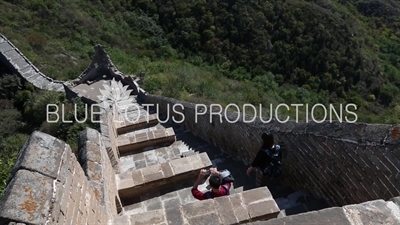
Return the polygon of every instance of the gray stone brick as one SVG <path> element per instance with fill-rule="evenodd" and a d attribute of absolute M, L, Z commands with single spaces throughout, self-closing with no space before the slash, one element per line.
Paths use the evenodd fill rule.
<path fill-rule="evenodd" d="M 145 159 L 144 154 L 143 152 L 139 153 L 133 155 L 133 160 L 136 161 L 144 160 Z"/>
<path fill-rule="evenodd" d="M 359 221 L 365 224 L 386 224 L 391 225 L 400 224 L 400 219 L 398 215 L 400 215 L 400 208 L 391 207 L 396 205 L 392 202 L 386 202 L 382 200 L 374 200 L 376 201 L 371 201 L 356 205 L 348 205 L 343 207 L 347 215 L 354 223 Z"/>
<path fill-rule="evenodd" d="M 138 160 L 140 161 L 136 161 L 134 162 L 135 166 L 136 169 L 140 169 L 146 167 L 146 161 L 144 160 Z"/>
<path fill-rule="evenodd" d="M 295 215 L 285 217 L 261 222 L 249 223 L 249 225 L 272 225 L 281 224 L 289 225 L 312 224 L 318 224 L 341 225 L 354 225 L 349 220 L 345 214 L 344 209 L 336 207 L 334 208 L 325 209 L 318 211 L 314 211 L 306 213 Z"/>
<path fill-rule="evenodd" d="M 216 212 L 215 203 L 213 199 L 209 199 L 207 200 L 198 201 L 186 204 L 182 209 L 183 214 L 185 218 L 191 218 L 196 217 L 202 215 L 209 214 L 209 212 Z"/>
<path fill-rule="evenodd" d="M 221 220 L 221 224 L 235 224 L 239 222 L 236 217 L 234 212 L 232 204 L 228 195 L 223 197 L 219 197 L 214 199 L 216 208 L 217 208 L 219 216 L 220 216 Z"/>
<path fill-rule="evenodd" d="M 129 216 L 119 216 L 115 217 L 115 218 L 113 222 L 114 225 L 130 225 L 131 223 Z"/>
<path fill-rule="evenodd" d="M 78 142 L 78 147 L 80 148 L 84 146 L 85 146 L 88 141 L 93 143 L 97 145 L 101 144 L 100 143 L 100 133 L 96 130 L 92 128 L 88 128 L 87 126 L 81 133 L 80 131 Z M 103 126 L 102 124 L 101 126 Z"/>
<path fill-rule="evenodd" d="M 173 198 L 172 198 L 164 200 L 163 203 L 165 209 L 172 208 L 178 208 L 176 207 L 180 206 L 181 202 L 180 204 L 180 199 L 177 197 Z"/>
<path fill-rule="evenodd" d="M 59 140 L 50 135 L 38 131 L 34 131 L 21 151 L 20 155 L 12 172 L 13 175 L 19 168 L 24 168 L 31 171 L 35 171 L 46 175 L 55 179 L 57 178 L 57 174 L 61 163 L 61 158 L 65 149 L 65 142 Z"/>
<path fill-rule="evenodd" d="M 165 213 L 163 210 L 153 210 L 155 211 L 146 212 L 138 214 L 132 215 L 130 219 L 131 219 L 131 224 L 134 225 L 140 225 L 159 224 L 165 222 L 166 222 Z"/>
<path fill-rule="evenodd" d="M 209 213 L 211 214 L 202 215 L 194 217 L 188 219 L 190 225 L 205 225 L 203 224 L 212 225 L 220 225 L 222 224 L 220 219 L 218 215 L 215 213 Z"/>
<path fill-rule="evenodd" d="M 182 213 L 179 206 L 175 206 L 175 207 L 165 209 L 166 215 L 167 224 L 183 224 L 184 221 L 183 220 Z"/>
<path fill-rule="evenodd" d="M 100 165 L 102 162 L 101 157 L 102 153 L 100 149 L 100 146 L 92 142 L 88 141 L 85 143 L 83 143 L 83 145 L 79 150 L 78 155 L 79 153 L 79 159 L 81 163 L 82 164 L 86 162 L 88 160 L 99 163 Z"/>
<path fill-rule="evenodd" d="M 185 189 L 178 191 L 178 194 L 181 201 L 181 204 L 185 204 L 193 202 L 197 202 L 198 200 L 194 198 L 190 190 L 191 189 Z"/>
<path fill-rule="evenodd" d="M 8 186 L 0 203 L 0 218 L 7 218 L 11 220 L 20 221 L 24 223 L 35 224 L 45 224 L 51 204 L 53 185 L 53 179 L 50 178 L 38 173 L 25 170 L 18 170 Z"/>
<path fill-rule="evenodd" d="M 158 197 L 156 197 L 148 200 L 144 203 L 146 207 L 147 211 L 162 209 L 162 203 L 160 198 Z"/>

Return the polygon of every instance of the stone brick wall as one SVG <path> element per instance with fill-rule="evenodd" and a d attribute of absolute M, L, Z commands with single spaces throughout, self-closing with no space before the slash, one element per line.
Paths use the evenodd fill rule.
<path fill-rule="evenodd" d="M 317 211 L 313 211 L 306 213 L 286 217 L 273 219 L 266 221 L 261 221 L 245 223 L 249 225 L 273 225 L 282 224 L 289 225 L 312 224 L 337 224 L 343 225 L 366 224 L 380 224 L 395 225 L 400 224 L 400 197 L 396 197 L 389 200 L 390 201 L 377 200 L 366 202 L 359 204 L 348 205 L 341 207 L 334 207 Z"/>
<path fill-rule="evenodd" d="M 11 175 L 11 179 L 0 202 L 0 224 L 12 224 L 17 223 L 38 225 L 49 224 L 106 224 L 116 213 L 116 207 L 115 194 L 116 190 L 112 167 L 107 161 L 107 156 L 99 138 L 99 133 L 94 130 L 88 129 L 80 136 L 80 157 L 77 159 L 67 144 L 49 135 L 36 131 L 32 134 L 21 151 Z M 80 165 L 78 160 L 86 166 L 84 171 Z M 86 177 L 85 172 L 90 179 Z M 99 168 L 100 162 L 102 166 Z M 100 179 L 100 184 L 97 179 Z"/>
<path fill-rule="evenodd" d="M 116 184 L 115 172 L 112 166 L 105 146 L 103 143 L 101 134 L 96 130 L 87 127 L 80 135 L 79 140 L 79 161 L 91 186 L 93 187 L 95 195 L 99 196 L 101 205 L 105 207 L 106 213 L 113 217 L 119 213 L 122 209 Z"/>
<path fill-rule="evenodd" d="M 269 123 L 263 123 L 258 119 L 252 123 L 246 123 L 241 119 L 235 123 L 228 123 L 227 119 L 234 122 L 238 115 L 234 113 L 228 113 L 226 119 L 223 115 L 221 124 L 219 116 L 213 115 L 210 123 L 210 108 L 205 115 L 195 117 L 195 104 L 180 101 L 173 99 L 141 93 L 140 98 L 145 103 L 158 105 L 160 113 L 166 115 L 169 108 L 169 118 L 176 114 L 172 113 L 172 106 L 177 103 L 184 105 L 184 110 L 178 107 L 175 109 L 185 114 L 185 120 L 181 125 L 196 135 L 216 145 L 235 158 L 249 164 L 258 151 L 261 144 L 261 132 L 274 132 L 276 142 L 284 148 L 284 173 L 282 180 L 286 185 L 299 189 L 309 189 L 318 197 L 327 197 L 333 201 L 332 203 L 338 205 L 352 204 L 381 198 L 386 200 L 392 197 L 400 195 L 400 126 L 363 124 L 359 123 L 354 124 L 334 123 L 302 123 L 290 122 L 283 124 L 273 120 Z"/>
<path fill-rule="evenodd" d="M 120 157 L 119 152 L 117 149 L 117 133 L 114 122 L 113 121 L 113 116 L 112 112 L 101 109 L 100 112 L 100 129 L 105 147 L 109 157 L 111 164 L 115 171 L 115 173 L 119 173 L 121 169 L 119 157 Z"/>
<path fill-rule="evenodd" d="M 17 47 L 13 45 L 11 41 L 1 34 L 0 35 L 0 61 L 3 65 L 8 67 L 12 72 L 17 74 L 32 84 L 39 89 L 43 89 L 51 91 L 64 92 L 63 83 L 62 81 L 55 80 L 45 75 L 36 68 L 24 55 Z"/>

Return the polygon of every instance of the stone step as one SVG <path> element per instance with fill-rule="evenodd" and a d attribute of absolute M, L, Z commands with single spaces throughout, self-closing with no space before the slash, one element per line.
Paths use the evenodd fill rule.
<path fill-rule="evenodd" d="M 141 150 L 147 147 L 155 146 L 163 144 L 172 144 L 176 139 L 174 131 L 172 128 L 168 128 L 164 129 L 159 129 L 151 131 L 140 133 L 129 133 L 129 135 L 117 136 L 117 143 L 118 149 L 121 155 L 124 154 Z"/>
<path fill-rule="evenodd" d="M 155 192 L 151 193 L 147 193 L 143 195 L 137 197 L 131 200 L 130 204 L 123 208 L 123 214 L 128 216 L 140 213 L 148 212 L 153 210 L 166 209 L 177 207 L 181 205 L 199 201 L 193 197 L 191 193 L 191 189 L 196 177 L 188 182 L 182 182 L 168 188 Z"/>
<path fill-rule="evenodd" d="M 129 116 L 123 116 L 123 120 L 120 121 L 122 122 L 115 123 L 115 127 L 118 135 L 124 134 L 130 132 L 149 127 L 154 126 L 158 124 L 158 118 L 156 114 L 153 114 L 149 115 L 143 115 L 139 117 L 133 118 L 125 118 Z"/>
<path fill-rule="evenodd" d="M 388 201 L 380 200 L 369 201 L 358 204 L 348 205 L 341 207 L 333 207 L 320 210 L 290 216 L 288 215 L 282 218 L 278 218 L 267 221 L 247 223 L 250 225 L 272 225 L 283 224 L 287 225 L 308 224 L 336 224 L 341 225 L 364 224 L 381 224 L 394 225 L 400 224 L 399 214 L 400 216 L 400 207 L 396 206 L 391 200 Z"/>
<path fill-rule="evenodd" d="M 124 215 L 131 215 L 145 212 L 153 210 L 163 209 L 167 209 L 194 202 L 199 201 L 194 198 L 191 192 L 192 187 L 196 180 L 197 176 L 194 176 L 193 179 L 189 179 L 165 189 L 155 192 L 151 193 L 147 193 L 144 195 L 139 196 L 131 200 L 128 205 L 123 208 Z M 204 183 L 198 186 L 198 189 L 203 192 L 209 191 L 206 188 L 208 183 L 204 181 Z M 235 194 L 232 188 L 230 194 Z"/>
<path fill-rule="evenodd" d="M 237 224 L 251 221 L 264 220 L 268 220 L 277 217 L 280 212 L 267 187 L 262 187 L 256 189 L 248 190 L 241 193 L 200 201 L 195 201 L 184 204 L 180 204 L 179 198 L 175 196 L 164 200 L 160 197 L 160 203 L 154 204 L 158 206 L 149 210 L 133 214 L 124 213 L 125 222 L 129 221 L 131 225 L 138 224 L 224 224 Z"/>
<path fill-rule="evenodd" d="M 178 140 L 176 141 L 172 144 L 169 146 L 175 149 L 178 149 L 181 155 L 186 152 L 189 151 L 194 151 L 193 149 L 189 147 L 189 145 L 185 142 L 181 140 Z"/>
<path fill-rule="evenodd" d="M 145 116 L 149 114 L 144 108 L 139 105 L 135 103 L 132 103 L 132 106 L 131 106 L 127 108 L 125 107 L 121 108 L 117 108 L 117 113 L 116 118 L 120 118 L 118 119 L 123 120 L 135 121 L 138 117 Z"/>
<path fill-rule="evenodd" d="M 200 170 L 210 168 L 212 164 L 206 153 L 202 153 L 183 158 L 171 160 L 171 161 L 125 172 L 117 175 L 117 185 L 120 198 L 124 205 L 132 199 L 143 194 L 155 191 L 175 185 L 178 182 L 197 176 Z"/>
<path fill-rule="evenodd" d="M 129 155 L 123 156 L 120 159 L 122 171 L 126 171 L 134 169 L 140 169 L 145 167 L 170 161 L 176 159 L 182 158 L 183 154 L 191 155 L 192 154 L 196 154 L 195 152 L 190 150 L 184 143 L 180 141 L 175 141 L 172 145 L 164 147 L 160 147 L 152 148 L 152 147 L 144 149 L 144 151 Z"/>
<path fill-rule="evenodd" d="M 136 134 L 149 132 L 152 131 L 159 130 L 163 130 L 168 129 L 162 125 L 163 124 L 157 123 L 155 126 L 147 127 L 140 129 L 125 133 L 124 133 L 116 136 L 128 136 L 128 137 Z"/>

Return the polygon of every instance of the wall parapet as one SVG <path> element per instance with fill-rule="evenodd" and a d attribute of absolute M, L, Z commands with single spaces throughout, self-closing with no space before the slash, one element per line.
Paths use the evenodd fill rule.
<path fill-rule="evenodd" d="M 105 146 L 103 143 L 101 134 L 96 130 L 91 128 L 87 128 L 82 131 L 79 137 L 79 142 L 78 146 L 79 162 L 83 169 L 90 183 L 94 190 L 96 197 L 99 197 L 101 204 L 105 209 L 109 217 L 115 217 L 122 209 L 117 189 L 116 182 L 115 173 Z"/>
<path fill-rule="evenodd" d="M 249 225 L 272 225 L 283 224 L 287 225 L 308 224 L 338 224 L 342 225 L 365 224 L 382 224 L 393 225 L 400 224 L 400 196 L 387 201 L 381 200 L 370 201 L 359 204 L 348 205 L 341 207 L 336 207 L 294 215 L 281 218 L 277 218 L 266 221 L 261 221 L 245 223 Z"/>
<path fill-rule="evenodd" d="M 101 141 L 97 142 L 100 136 L 94 130 L 88 129 L 82 133 L 80 143 L 85 143 L 81 147 L 80 153 L 82 157 L 77 158 L 72 152 L 68 144 L 49 135 L 38 131 L 33 132 L 20 152 L 16 163 L 11 173 L 11 178 L 0 201 L 0 224 L 8 224 L 19 223 L 32 225 L 55 224 L 103 224 L 112 219 L 116 211 L 109 208 L 116 205 L 115 199 L 112 195 L 113 191 L 112 179 L 116 179 L 111 172 L 107 173 L 112 166 L 107 166 L 107 154 L 101 146 Z M 90 175 L 99 174 L 103 180 L 104 189 L 99 189 L 107 193 L 97 192 L 99 186 L 92 182 L 97 176 L 87 178 L 78 160 L 86 165 L 85 171 L 91 171 Z M 99 170 L 89 164 L 99 159 L 104 167 Z"/>
<path fill-rule="evenodd" d="M 310 123 L 290 121 L 283 123 L 273 120 L 268 123 L 263 123 L 259 118 L 251 123 L 244 122 L 242 118 L 234 123 L 230 123 L 226 120 L 234 121 L 238 114 L 234 112 L 228 112 L 226 118 L 223 114 L 221 123 L 219 115 L 210 115 L 210 105 L 205 114 L 196 116 L 196 104 L 160 96 L 148 94 L 138 95 L 144 103 L 157 105 L 159 113 L 170 118 L 177 115 L 180 120 L 180 114 L 173 113 L 172 106 L 176 103 L 184 106 L 183 111 L 178 106 L 177 110 L 184 114 L 185 120 L 180 124 L 186 129 L 203 139 L 219 147 L 233 157 L 249 165 L 261 146 L 261 132 L 270 132 L 274 134 L 277 143 L 283 147 L 285 155 L 283 164 L 284 173 L 282 177 L 283 183 L 294 188 L 311 190 L 318 197 L 328 197 L 336 205 L 354 204 L 376 199 L 387 199 L 400 195 L 400 125 L 328 122 L 320 123 L 310 122 Z M 250 121 L 252 117 L 246 116 L 246 121 Z"/>
<path fill-rule="evenodd" d="M 113 119 L 114 117 L 111 111 L 103 108 L 100 108 L 100 117 L 99 129 L 101 133 L 103 142 L 106 150 L 108 154 L 111 164 L 114 169 L 115 173 L 119 174 L 121 170 L 120 159 L 120 154 L 116 146 L 117 146 L 117 133 Z"/>
<path fill-rule="evenodd" d="M 17 47 L 13 45 L 11 41 L 7 39 L 4 35 L 0 34 L 0 59 L 12 72 L 16 73 L 39 89 L 43 89 L 51 91 L 64 92 L 63 81 L 55 80 L 45 75 L 29 61 L 21 51 Z"/>

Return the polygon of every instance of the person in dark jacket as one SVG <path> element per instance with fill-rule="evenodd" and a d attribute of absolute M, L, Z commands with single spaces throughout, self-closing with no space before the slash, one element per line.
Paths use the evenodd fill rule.
<path fill-rule="evenodd" d="M 262 136 L 263 143 L 261 147 L 253 161 L 247 170 L 247 175 L 249 175 L 255 168 L 257 173 L 256 184 L 257 187 L 261 186 L 261 185 L 265 178 L 273 178 L 277 177 L 282 173 L 281 166 L 282 161 L 282 157 L 280 149 L 280 145 L 276 145 L 272 134 L 263 133 Z"/>

